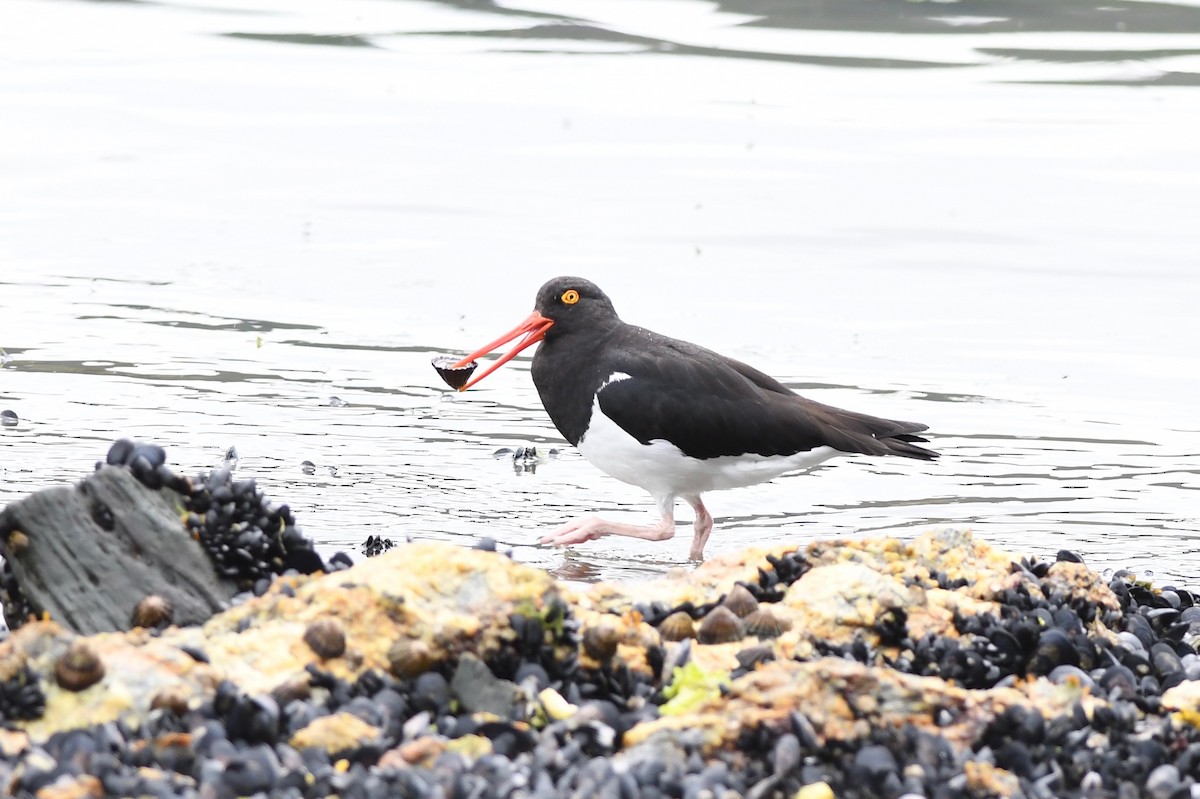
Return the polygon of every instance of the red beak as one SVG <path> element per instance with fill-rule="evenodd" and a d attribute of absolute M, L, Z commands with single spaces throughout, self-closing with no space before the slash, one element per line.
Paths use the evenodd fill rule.
<path fill-rule="evenodd" d="M 500 358 L 486 370 L 457 390 L 464 391 L 482 380 L 525 349 L 542 340 L 548 330 L 555 322 L 534 311 L 517 327 L 459 361 L 451 368 L 457 368 L 465 366 L 479 357 L 489 353 L 510 341 L 524 334 L 525 338 Z"/>

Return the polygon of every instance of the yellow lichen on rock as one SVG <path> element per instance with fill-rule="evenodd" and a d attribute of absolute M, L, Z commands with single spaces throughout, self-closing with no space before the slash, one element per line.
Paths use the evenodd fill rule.
<path fill-rule="evenodd" d="M 484 736 L 476 734 L 467 734 L 451 740 L 447 742 L 445 751 L 454 752 L 466 758 L 468 762 L 473 762 L 493 751 L 491 740 Z"/>
<path fill-rule="evenodd" d="M 991 763 L 968 760 L 963 766 L 967 790 L 972 795 L 991 797 L 1002 799 L 1025 795 L 1021 790 L 1020 781 L 1016 775 Z"/>
<path fill-rule="evenodd" d="M 1195 727 L 1200 727 L 1200 681 L 1189 680 L 1181 683 L 1163 692 L 1161 702 L 1164 709 L 1175 711 L 1174 716 L 1177 720 Z"/>
<path fill-rule="evenodd" d="M 306 678 L 305 667 L 312 663 L 350 682 L 369 669 L 389 670 L 388 650 L 396 640 L 427 640 L 437 661 L 470 652 L 485 656 L 516 636 L 508 618 L 515 612 L 545 616 L 559 595 L 553 578 L 541 570 L 519 564 L 502 555 L 437 543 L 407 545 L 333 574 L 280 578 L 269 591 L 210 619 L 203 627 L 169 628 L 154 636 L 144 629 L 83 638 L 104 664 L 106 675 L 96 684 L 76 692 L 62 690 L 53 679 L 54 664 L 74 637 L 50 621 L 26 623 L 0 644 L 0 672 L 30 666 L 39 677 L 46 693 L 46 711 L 40 719 L 21 723 L 32 739 L 40 742 L 53 733 L 148 712 L 154 697 L 169 687 L 183 698 L 208 694 L 220 680 L 231 680 L 245 693 L 267 693 L 284 684 Z M 330 616 L 340 621 L 348 644 L 344 656 L 322 660 L 303 639 L 309 622 Z"/>
<path fill-rule="evenodd" d="M 538 697 L 544 711 L 549 719 L 557 721 L 569 718 L 578 712 L 578 707 L 570 703 L 557 691 L 551 687 L 546 687 L 539 692 Z"/>
<path fill-rule="evenodd" d="M 553 579 L 545 573 L 492 553 L 435 543 L 417 543 L 377 556 L 344 571 L 312 578 L 293 578 L 285 590 L 280 582 L 265 594 L 214 618 L 203 628 L 210 656 L 237 669 L 236 681 L 255 690 L 270 690 L 284 676 L 320 660 L 302 640 L 307 624 L 323 616 L 339 619 L 344 627 L 346 640 L 356 657 L 322 662 L 321 666 L 341 678 L 353 679 L 365 669 L 389 669 L 388 649 L 398 638 L 417 638 L 429 644 L 435 661 L 451 658 L 464 651 L 493 652 L 511 633 L 507 618 L 520 605 L 542 613 L 546 598 L 555 592 Z"/>
<path fill-rule="evenodd" d="M 105 795 L 105 790 L 100 778 L 85 774 L 76 776 L 64 776 L 37 791 L 35 799 L 102 799 Z"/>
<path fill-rule="evenodd" d="M 329 715 L 316 718 L 294 734 L 290 740 L 290 744 L 297 749 L 316 747 L 332 755 L 353 749 L 378 740 L 381 736 L 381 730 L 352 714 L 340 711 Z"/>
<path fill-rule="evenodd" d="M 0 662 L 12 658 L 23 659 L 41 676 L 47 705 L 41 718 L 25 723 L 24 728 L 34 740 L 43 740 L 56 732 L 115 720 L 129 713 L 147 713 L 153 696 L 165 687 L 176 686 L 187 692 L 198 694 L 211 688 L 215 683 L 206 673 L 206 667 L 162 639 L 148 636 L 143 629 L 125 633 L 104 633 L 82 639 L 69 634 L 52 621 L 26 623 L 0 645 Z M 73 640 L 85 640 L 105 665 L 105 676 L 89 687 L 77 691 L 61 688 L 53 676 L 55 664 Z"/>
<path fill-rule="evenodd" d="M 28 735 L 25 731 L 0 728 L 0 757 L 12 760 L 24 753 L 30 746 L 30 740 Z"/>
<path fill-rule="evenodd" d="M 1056 591 L 1075 600 L 1097 605 L 1106 610 L 1119 610 L 1120 603 L 1100 574 L 1089 569 L 1082 563 L 1067 561 L 1059 561 L 1051 564 L 1043 581 L 1044 589 L 1051 593 Z"/>
<path fill-rule="evenodd" d="M 828 783 L 821 781 L 822 782 L 811 783 L 800 788 L 794 795 L 793 799 L 836 799 L 836 795 Z"/>
<path fill-rule="evenodd" d="M 856 563 L 837 563 L 812 569 L 788 589 L 780 608 L 791 623 L 791 629 L 780 636 L 776 648 L 785 656 L 811 657 L 814 653 L 809 642 L 816 640 L 835 644 L 848 642 L 877 623 L 885 611 L 899 609 L 907 611 L 923 603 L 923 594 L 893 578 Z"/>
<path fill-rule="evenodd" d="M 700 730 L 709 747 L 734 747 L 741 732 L 762 726 L 781 733 L 789 729 L 789 713 L 802 709 L 820 740 L 854 740 L 867 736 L 876 726 L 911 726 L 936 732 L 957 748 L 968 749 L 991 720 L 1011 706 L 1037 707 L 1043 713 L 1063 712 L 1079 699 L 1078 694 L 1039 679 L 1036 694 L 1029 685 L 968 691 L 935 677 L 920 677 L 837 658 L 824 658 L 808 662 L 774 660 L 733 681 L 723 694 L 680 713 L 637 725 L 625 735 L 625 745 L 634 745 L 664 730 Z"/>

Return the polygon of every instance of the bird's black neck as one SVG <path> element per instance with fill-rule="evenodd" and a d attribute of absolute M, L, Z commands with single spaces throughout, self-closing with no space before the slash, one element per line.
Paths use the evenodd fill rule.
<path fill-rule="evenodd" d="M 619 328 L 622 323 L 618 322 L 601 330 L 593 328 L 585 332 L 563 331 L 555 335 L 548 335 L 539 346 L 532 363 L 532 377 L 546 411 L 562 435 L 573 445 L 577 445 L 587 428 L 591 415 L 595 393 L 601 384 L 611 374 L 611 364 L 607 364 L 603 355 L 605 343 Z"/>

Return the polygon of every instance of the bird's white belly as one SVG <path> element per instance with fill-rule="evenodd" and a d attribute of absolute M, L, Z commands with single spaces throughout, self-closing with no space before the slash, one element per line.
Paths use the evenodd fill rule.
<path fill-rule="evenodd" d="M 657 496 L 672 495 L 696 495 L 707 491 L 747 486 L 766 481 L 787 473 L 811 468 L 837 454 L 837 450 L 826 446 L 788 456 L 765 456 L 754 454 L 699 459 L 688 457 L 676 446 L 665 440 L 655 439 L 648 444 L 642 444 L 601 412 L 598 399 L 593 401 L 591 417 L 585 434 L 576 447 L 589 462 L 616 479 L 640 487 Z"/>

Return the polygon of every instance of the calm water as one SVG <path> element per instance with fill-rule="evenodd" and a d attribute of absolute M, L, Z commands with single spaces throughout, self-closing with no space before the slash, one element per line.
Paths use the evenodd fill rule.
<path fill-rule="evenodd" d="M 554 274 L 581 274 L 601 284 L 626 319 L 754 363 L 817 400 L 930 424 L 943 459 L 935 464 L 846 458 L 816 472 L 707 497 L 717 522 L 709 554 L 758 543 L 962 525 L 1013 551 L 1047 556 L 1069 547 L 1097 567 L 1151 570 L 1156 580 L 1200 585 L 1200 230 L 1200 6 L 1061 2 L 818 3 L 533 0 L 515 5 L 384 0 L 197 2 L 6 0 L 0 7 L 0 348 L 0 408 L 18 413 L 18 425 L 0 428 L 0 503 L 82 476 L 118 435 L 159 442 L 182 472 L 213 467 L 236 445 L 239 476 L 253 476 L 329 549 L 356 548 L 367 535 L 470 541 L 491 534 L 528 561 L 577 579 L 623 578 L 686 565 L 690 528 L 665 545 L 612 539 L 561 551 L 531 545 L 544 529 L 582 512 L 644 521 L 653 509 L 646 494 L 602 475 L 563 444 L 542 410 L 522 359 L 464 395 L 449 394 L 428 364 L 431 355 L 472 350 L 527 315 L 537 286 Z M 499 447 L 565 448 L 530 470 L 492 456 Z"/>

